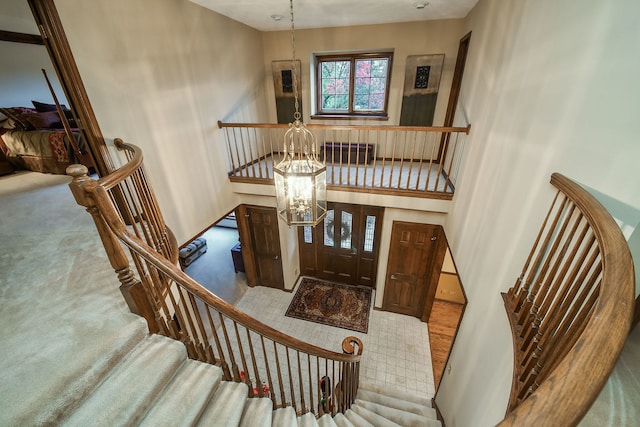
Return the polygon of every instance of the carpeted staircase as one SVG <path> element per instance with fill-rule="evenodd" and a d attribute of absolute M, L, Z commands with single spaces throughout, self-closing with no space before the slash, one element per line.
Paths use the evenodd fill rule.
<path fill-rule="evenodd" d="M 139 425 L 154 426 L 200 425 L 205 426 L 324 426 L 355 427 L 362 426 L 441 426 L 428 400 L 402 393 L 388 391 L 362 386 L 358 393 L 356 403 L 344 414 L 339 414 L 332 418 L 328 415 L 316 419 L 311 412 L 298 417 L 292 407 L 273 410 L 271 400 L 267 398 L 248 398 L 247 384 L 221 381 L 222 370 L 215 366 L 188 359 L 184 345 L 180 342 L 158 335 L 140 335 L 140 328 L 130 328 L 125 333 L 130 334 L 132 339 L 124 340 L 130 343 L 137 337 L 139 342 L 128 345 L 128 353 L 113 347 L 112 355 L 103 355 L 113 369 L 95 377 L 95 384 L 85 384 L 85 390 L 78 390 L 77 396 L 83 399 L 71 399 L 51 414 L 55 419 L 37 418 L 45 424 L 52 423 L 69 426 L 86 426 L 90 425 L 119 426 Z"/>
<path fill-rule="evenodd" d="M 162 336 L 149 335 L 145 320 L 129 312 L 119 291 L 115 275 L 104 254 L 104 250 L 90 216 L 74 202 L 68 187 L 69 177 L 23 172 L 0 179 L 0 311 L 3 321 L 0 326 L 0 426 L 64 425 L 83 426 L 161 425 L 266 426 L 439 426 L 428 400 L 364 387 L 359 391 L 357 403 L 345 414 L 317 419 L 311 414 L 297 416 L 292 407 L 273 411 L 270 399 L 249 398 L 246 384 L 221 381 L 221 370 L 217 367 L 188 359 L 183 343 Z"/>

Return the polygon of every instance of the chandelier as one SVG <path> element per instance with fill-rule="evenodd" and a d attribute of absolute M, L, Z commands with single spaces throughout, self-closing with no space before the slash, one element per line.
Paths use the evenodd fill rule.
<path fill-rule="evenodd" d="M 290 0 L 291 32 L 291 42 L 293 54 L 292 80 L 294 93 L 295 112 L 293 117 L 294 121 L 290 123 L 283 139 L 283 160 L 274 166 L 274 175 L 277 209 L 280 216 L 290 226 L 316 225 L 325 217 L 327 208 L 326 195 L 326 166 L 318 160 L 316 149 L 317 144 L 315 136 L 308 130 L 302 121 L 299 109 L 297 78 L 293 4 L 293 0 Z"/>

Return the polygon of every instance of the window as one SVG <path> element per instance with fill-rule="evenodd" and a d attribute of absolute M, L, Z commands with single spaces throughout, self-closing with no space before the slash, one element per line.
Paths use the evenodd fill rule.
<path fill-rule="evenodd" d="M 331 116 L 335 117 L 346 116 L 350 117 L 357 116 L 387 117 L 387 106 L 392 58 L 392 52 L 382 52 L 373 54 L 365 54 L 316 56 L 316 116 Z"/>

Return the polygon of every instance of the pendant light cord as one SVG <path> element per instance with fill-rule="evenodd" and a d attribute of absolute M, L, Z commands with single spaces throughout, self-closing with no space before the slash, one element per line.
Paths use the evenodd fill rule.
<path fill-rule="evenodd" d="M 295 34 L 294 21 L 293 0 L 290 0 L 290 7 L 291 29 L 291 42 L 293 54 L 293 60 L 292 75 L 294 94 L 294 106 L 295 104 L 294 120 L 299 121 L 301 120 L 301 115 L 299 109 L 297 77 L 296 47 Z"/>

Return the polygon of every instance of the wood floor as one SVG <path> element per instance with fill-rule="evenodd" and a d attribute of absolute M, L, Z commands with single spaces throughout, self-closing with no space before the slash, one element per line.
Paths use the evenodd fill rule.
<path fill-rule="evenodd" d="M 447 359 L 459 322 L 461 318 L 464 306 L 459 304 L 436 299 L 434 302 L 428 325 L 435 388 L 437 390 L 441 379 L 444 372 Z"/>

